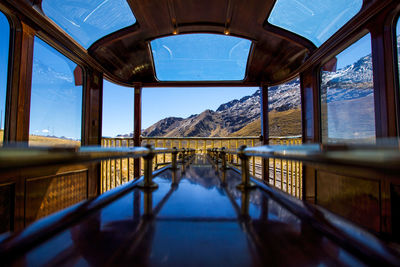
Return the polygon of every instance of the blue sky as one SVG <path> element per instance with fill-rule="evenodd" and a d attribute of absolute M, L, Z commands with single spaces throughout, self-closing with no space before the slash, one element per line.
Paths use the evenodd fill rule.
<path fill-rule="evenodd" d="M 180 35 L 175 35 L 153 40 L 151 44 L 156 74 L 157 78 L 162 81 L 201 81 L 242 80 L 244 79 L 248 56 L 251 45 L 251 41 L 236 37 L 223 35 L 209 34 L 184 34 Z"/>
<path fill-rule="evenodd" d="M 278 0 L 275 5 L 267 21 L 272 24 L 288 30 L 303 36 L 313 42 L 318 47 L 337 31 L 361 9 L 364 0 Z"/>
<path fill-rule="evenodd" d="M 5 129 L 4 128 L 5 104 L 6 94 L 7 72 L 8 64 L 8 53 L 9 39 L 10 27 L 8 22 L 5 16 L 0 12 L 0 30 L 1 34 L 0 43 L 0 117 L 1 115 L 0 122 L 1 120 L 0 127 L 1 129 Z"/>
<path fill-rule="evenodd" d="M 29 131 L 36 134 L 64 136 L 79 139 L 81 132 L 81 100 L 82 96 L 81 87 L 74 86 L 72 73 L 76 65 L 50 48 L 46 48 L 46 44 L 39 40 L 35 42 L 35 56 L 43 59 L 40 66 L 48 72 L 33 75 L 32 111 L 33 117 Z M 170 116 L 185 117 L 202 112 L 206 109 L 216 109 L 222 103 L 248 95 L 253 94 L 257 88 L 144 88 L 142 106 L 142 128 L 146 128 L 160 119 Z M 103 136 L 113 136 L 119 133 L 123 134 L 132 132 L 133 126 L 133 88 L 126 88 L 104 81 L 103 126 Z M 4 128 L 5 92 L 6 88 L 9 38 L 9 25 L 4 15 L 0 13 L 0 30 L 2 38 L 0 40 L 0 108 L 3 116 L 0 127 Z M 341 53 L 338 68 L 343 67 L 354 62 L 370 50 L 370 40 L 365 36 L 361 41 L 357 43 L 356 48 Z M 246 49 L 237 49 L 233 52 L 240 51 L 238 58 L 247 58 Z M 60 81 L 53 80 L 47 73 L 53 73 Z M 297 0 L 296 2 L 304 4 L 304 1 Z M 207 54 L 208 51 L 197 51 Z M 400 32 L 399 24 L 396 31 Z M 216 68 L 224 69 L 217 65 Z M 47 79 L 48 84 L 44 85 Z"/>
<path fill-rule="evenodd" d="M 204 88 L 142 88 L 142 129 L 146 128 L 163 118 L 171 116 L 180 117 L 187 117 L 193 114 L 197 114 L 207 109 L 216 110 L 220 104 L 252 94 L 259 88 L 252 87 L 214 88 L 208 87 Z M 124 87 L 116 85 L 104 80 L 103 121 L 103 136 L 114 136 L 118 134 L 125 134 L 133 131 L 133 111 L 134 89 L 129 87 Z"/>

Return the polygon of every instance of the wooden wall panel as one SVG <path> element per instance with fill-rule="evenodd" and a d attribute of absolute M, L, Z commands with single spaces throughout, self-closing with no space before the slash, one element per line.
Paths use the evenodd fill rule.
<path fill-rule="evenodd" d="M 400 185 L 396 185 L 392 184 L 391 187 L 391 210 L 392 222 L 391 220 L 392 228 L 392 233 L 395 240 L 400 241 Z"/>
<path fill-rule="evenodd" d="M 77 203 L 83 200 L 87 199 L 88 189 L 87 191 L 88 170 L 74 172 L 53 176 L 30 179 L 26 179 L 26 192 L 25 196 L 26 200 L 25 221 L 25 226 L 41 218 Z"/>
<path fill-rule="evenodd" d="M 14 192 L 15 188 L 13 184 L 7 184 L 9 185 L 4 185 L 0 186 L 0 233 L 1 233 L 14 230 L 13 229 L 14 205 Z"/>
<path fill-rule="evenodd" d="M 339 175 L 317 170 L 316 193 L 316 204 L 320 205 L 335 213 L 344 217 L 360 225 L 377 232 L 381 232 L 381 220 L 380 197 L 380 181 L 376 180 L 361 178 Z"/>

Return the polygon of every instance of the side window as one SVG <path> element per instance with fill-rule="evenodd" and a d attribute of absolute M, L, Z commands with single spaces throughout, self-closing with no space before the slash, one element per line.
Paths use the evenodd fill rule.
<path fill-rule="evenodd" d="M 400 82 L 400 16 L 397 22 L 396 31 L 397 48 L 397 57 L 398 63 L 399 79 L 398 78 L 400 84 Z"/>
<path fill-rule="evenodd" d="M 302 133 L 301 118 L 301 109 L 300 86 L 300 80 L 298 77 L 290 81 L 276 86 L 268 88 L 268 93 L 269 101 L 268 99 L 269 121 L 269 130 L 270 142 L 271 144 L 280 143 L 281 139 L 274 139 L 273 137 L 285 138 L 301 139 L 300 137 Z"/>
<path fill-rule="evenodd" d="M 0 45 L 0 146 L 2 146 L 3 142 L 4 135 L 5 113 L 6 97 L 7 85 L 8 63 L 9 49 L 10 27 L 9 23 L 5 15 L 0 12 L 0 30 L 1 34 Z"/>
<path fill-rule="evenodd" d="M 373 75 L 371 51 L 371 39 L 370 34 L 367 34 L 328 62 L 321 68 L 321 116 L 322 138 L 322 143 L 375 143 L 375 113 L 374 106 Z"/>
<path fill-rule="evenodd" d="M 122 137 L 133 137 L 133 132 L 134 118 L 133 120 L 134 112 L 134 88 L 125 87 L 103 80 L 103 93 L 102 132 L 102 136 L 107 138 Z"/>
<path fill-rule="evenodd" d="M 82 98 L 82 73 L 79 66 L 70 60 L 40 39 L 36 37 L 34 43 L 33 67 L 32 76 L 32 84 L 29 139 L 29 145 L 33 146 L 37 145 L 56 146 L 79 146 L 81 142 Z"/>

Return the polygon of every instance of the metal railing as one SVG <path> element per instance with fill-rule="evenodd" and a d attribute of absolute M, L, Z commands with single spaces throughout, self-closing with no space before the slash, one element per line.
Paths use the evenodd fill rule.
<path fill-rule="evenodd" d="M 280 158 L 272 157 L 268 157 L 268 179 L 267 183 L 297 198 L 302 199 L 303 171 L 302 162 L 294 160 L 287 160 Z M 302 143 L 301 137 L 297 136 L 298 137 L 284 138 L 271 138 L 269 141 L 269 145 L 301 145 Z M 251 156 L 253 158 L 259 158 L 261 162 L 261 157 Z M 254 177 L 259 178 L 261 177 L 253 174 Z"/>
<path fill-rule="evenodd" d="M 134 174 L 134 158 L 130 157 L 110 159 L 101 161 L 101 193 L 103 193 L 127 182 L 135 179 Z M 170 164 L 174 165 L 178 162 L 174 156 L 180 158 L 180 162 L 184 162 L 185 155 L 194 154 L 196 150 L 183 148 L 179 149 L 174 148 L 170 149 L 162 148 L 155 148 L 155 152 L 152 158 L 151 168 L 152 172 L 162 166 Z M 134 148 L 132 139 L 126 138 L 104 138 L 102 141 L 102 147 L 113 148 L 127 148 L 131 149 Z M 146 166 L 145 161 L 141 161 L 141 176 L 149 169 Z M 168 156 L 169 162 L 165 161 L 162 163 L 157 163 L 157 158 L 161 157 L 165 159 L 167 154 Z M 146 145 L 148 149 L 153 146 Z"/>
<path fill-rule="evenodd" d="M 266 168 L 270 170 L 270 177 L 266 182 L 270 185 L 295 197 L 301 199 L 302 197 L 302 163 L 298 161 L 284 159 L 280 157 L 276 159 L 272 153 L 255 153 L 258 149 L 262 148 L 266 151 L 265 147 L 251 147 L 247 148 L 243 146 L 238 149 L 234 149 L 228 150 L 224 148 L 218 148 L 208 149 L 207 153 L 213 161 L 221 165 L 221 169 L 225 170 L 229 164 L 228 160 L 230 155 L 237 155 L 240 159 L 240 166 L 231 166 L 233 169 L 240 170 L 243 181 L 241 185 L 242 189 L 249 185 L 250 169 L 250 159 L 258 156 L 267 159 L 266 163 L 271 163 L 271 158 L 274 165 L 272 167 L 272 178 L 271 175 L 271 165 Z M 280 147 L 282 146 L 269 146 L 272 151 L 274 147 Z M 290 146 L 284 146 L 287 147 L 296 147 L 294 143 Z M 279 161 L 279 165 L 275 164 Z M 279 173 L 277 170 L 279 167 Z"/>
<path fill-rule="evenodd" d="M 149 144 L 156 148 L 167 148 L 171 149 L 175 147 L 179 149 L 194 149 L 197 154 L 201 153 L 205 154 L 207 149 L 220 148 L 224 147 L 229 150 L 238 148 L 244 145 L 248 147 L 255 147 L 261 145 L 260 137 L 254 136 L 246 137 L 142 137 L 142 145 Z M 301 198 L 302 174 L 302 164 L 297 161 L 293 161 L 271 158 L 270 157 L 268 167 L 268 183 L 296 197 Z M 134 179 L 133 168 L 134 170 L 134 160 L 127 158 L 123 159 L 107 160 L 102 162 L 101 179 L 103 188 L 102 192 L 106 191 Z M 102 138 L 102 147 L 133 147 L 133 138 Z M 288 136 L 286 137 L 269 137 L 269 145 L 297 145 L 301 144 L 301 136 Z M 253 177 L 262 179 L 262 158 L 257 156 L 252 156 L 249 160 L 250 164 L 249 168 Z M 153 162 L 154 170 L 171 163 L 171 154 L 166 153 L 155 155 Z M 240 158 L 235 154 L 229 154 L 227 157 L 230 164 L 240 167 Z M 142 161 L 141 168 L 141 174 L 143 174 L 144 165 Z"/>

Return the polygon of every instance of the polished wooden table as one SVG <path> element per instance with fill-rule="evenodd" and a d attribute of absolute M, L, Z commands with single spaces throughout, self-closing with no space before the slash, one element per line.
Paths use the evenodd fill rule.
<path fill-rule="evenodd" d="M 108 192 L 93 200 L 84 202 L 35 223 L 22 232 L 7 238 L 0 246 L 0 256 L 3 263 L 23 265 L 132 265 L 157 266 L 270 266 L 355 265 L 373 265 L 377 264 L 394 265 L 400 264 L 399 254 L 373 235 L 355 226 L 320 208 L 305 203 L 256 181 L 257 188 L 241 191 L 236 187 L 241 181 L 241 175 L 231 169 L 224 172 L 215 168 L 205 156 L 197 155 L 186 168 L 173 171 L 167 167 L 158 171 L 153 179 L 158 185 L 157 189 L 141 189 L 137 187 L 138 181 L 131 182 Z"/>

